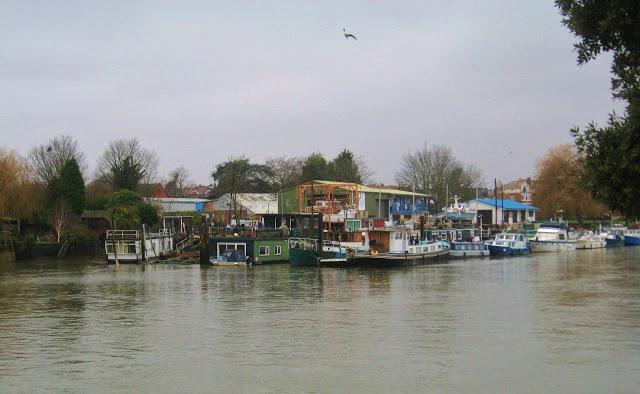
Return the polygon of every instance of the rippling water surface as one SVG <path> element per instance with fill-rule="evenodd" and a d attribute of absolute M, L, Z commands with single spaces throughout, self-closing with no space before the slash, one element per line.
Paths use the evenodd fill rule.
<path fill-rule="evenodd" d="M 298 268 L 281 265 L 246 268 L 179 265 L 122 266 L 119 272 L 101 260 L 36 261 L 0 267 L 0 392 L 48 391 L 249 392 L 638 392 L 640 385 L 640 247 L 499 259 L 455 261 L 442 265 L 379 270 Z"/>

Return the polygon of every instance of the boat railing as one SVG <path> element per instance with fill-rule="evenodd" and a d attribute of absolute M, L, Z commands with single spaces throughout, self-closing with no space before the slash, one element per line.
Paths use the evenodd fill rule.
<path fill-rule="evenodd" d="M 209 227 L 209 236 L 217 238 L 235 237 L 246 238 L 269 239 L 285 239 L 297 235 L 297 229 L 281 229 L 267 228 L 257 229 L 249 227 Z"/>
<path fill-rule="evenodd" d="M 115 239 L 122 240 L 136 240 L 140 238 L 140 230 L 107 230 L 106 235 L 106 239 L 109 240 Z"/>

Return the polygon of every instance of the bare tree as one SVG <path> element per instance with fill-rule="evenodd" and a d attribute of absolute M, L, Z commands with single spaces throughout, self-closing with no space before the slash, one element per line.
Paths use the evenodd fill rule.
<path fill-rule="evenodd" d="M 171 196 L 180 197 L 185 197 L 186 187 L 194 182 L 190 178 L 189 173 L 187 169 L 183 167 L 178 167 L 169 173 L 169 180 L 165 184 L 165 188 Z"/>
<path fill-rule="evenodd" d="M 373 178 L 375 173 L 367 164 L 363 156 L 357 155 L 355 158 L 356 166 L 357 164 L 359 174 L 361 178 L 363 184 L 368 184 L 374 182 Z"/>
<path fill-rule="evenodd" d="M 62 237 L 71 218 L 71 212 L 69 208 L 62 202 L 57 202 L 54 206 L 52 213 L 52 219 L 51 223 L 57 238 L 57 242 L 59 243 Z"/>
<path fill-rule="evenodd" d="M 112 141 L 108 146 L 98 161 L 96 172 L 96 177 L 104 180 L 110 184 L 115 190 L 123 189 L 136 190 L 137 185 L 142 182 L 147 183 L 151 182 L 155 177 L 157 173 L 158 161 L 157 155 L 151 150 L 143 148 L 140 144 L 137 138 L 132 138 Z"/>
<path fill-rule="evenodd" d="M 437 206 L 442 207 L 448 204 L 447 197 L 457 195 L 463 198 L 472 197 L 475 189 L 483 183 L 481 171 L 477 167 L 465 164 L 455 158 L 450 147 L 442 145 L 433 145 L 429 147 L 426 143 L 421 150 L 406 153 L 402 158 L 401 168 L 396 174 L 396 181 L 402 186 L 409 188 L 415 187 L 415 190 L 435 197 Z"/>
<path fill-rule="evenodd" d="M 32 148 L 28 156 L 28 161 L 32 168 L 38 181 L 47 186 L 59 175 L 60 171 L 67 161 L 73 158 L 78 164 L 82 173 L 86 172 L 87 166 L 84 153 L 80 151 L 77 142 L 72 136 L 60 135 L 49 140 L 47 144 L 37 146 Z"/>
<path fill-rule="evenodd" d="M 270 176 L 268 181 L 272 185 L 274 190 L 281 190 L 296 185 L 300 180 L 302 173 L 302 168 L 304 164 L 304 159 L 297 157 L 288 158 L 284 156 L 280 156 L 278 157 L 268 158 L 265 162 L 265 166 L 271 170 Z"/>

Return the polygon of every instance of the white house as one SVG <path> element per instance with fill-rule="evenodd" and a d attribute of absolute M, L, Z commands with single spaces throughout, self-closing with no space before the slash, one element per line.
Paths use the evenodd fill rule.
<path fill-rule="evenodd" d="M 481 198 L 468 201 L 470 209 L 477 212 L 479 222 L 481 217 L 483 224 L 494 224 L 494 225 L 523 223 L 536 221 L 535 215 L 539 208 L 529 204 L 524 204 L 520 202 L 506 199 Z"/>

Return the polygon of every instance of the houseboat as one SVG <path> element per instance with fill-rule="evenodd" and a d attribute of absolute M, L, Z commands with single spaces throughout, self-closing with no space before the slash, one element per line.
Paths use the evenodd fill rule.
<path fill-rule="evenodd" d="M 289 249 L 287 240 L 284 236 L 265 231 L 266 232 L 226 233 L 215 233 L 209 237 L 209 261 L 222 259 L 223 255 L 226 250 L 239 250 L 255 264 L 285 263 L 289 261 Z"/>
<path fill-rule="evenodd" d="M 524 233 L 508 233 L 507 232 L 496 234 L 494 241 L 489 241 L 487 245 L 491 256 L 512 256 L 523 255 L 529 253 L 529 246 Z"/>
<path fill-rule="evenodd" d="M 170 229 L 161 229 L 156 233 L 137 230 L 106 230 L 105 249 L 108 263 L 124 263 L 151 262 L 168 257 L 175 252 L 174 247 L 174 238 Z"/>
<path fill-rule="evenodd" d="M 575 251 L 577 246 L 577 240 L 573 231 L 571 231 L 565 223 L 555 222 L 548 222 L 542 224 L 538 229 L 534 238 L 530 239 L 529 241 L 531 252 L 545 252 L 568 251 Z"/>
<path fill-rule="evenodd" d="M 433 264 L 445 261 L 449 258 L 450 249 L 448 242 L 440 240 L 427 241 L 421 239 L 420 232 L 406 228 L 397 227 L 386 229 L 374 229 L 368 231 L 369 249 L 351 253 L 347 260 L 349 265 L 368 266 L 372 267 L 383 266 L 394 266 L 428 264 Z"/>

